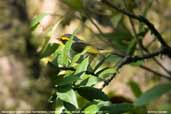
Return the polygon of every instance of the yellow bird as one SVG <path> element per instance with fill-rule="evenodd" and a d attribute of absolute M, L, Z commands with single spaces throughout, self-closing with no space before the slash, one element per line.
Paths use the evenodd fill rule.
<path fill-rule="evenodd" d="M 87 53 L 91 54 L 95 54 L 95 55 L 100 53 L 98 49 L 90 44 L 86 43 L 78 38 L 77 36 L 73 36 L 72 34 L 66 34 L 62 35 L 59 39 L 64 45 L 71 37 L 73 37 L 73 41 L 72 48 L 75 52 L 79 53 L 83 52 L 84 49 Z"/>

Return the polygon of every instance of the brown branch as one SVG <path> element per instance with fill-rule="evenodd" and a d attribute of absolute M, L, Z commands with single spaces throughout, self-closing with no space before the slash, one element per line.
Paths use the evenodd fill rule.
<path fill-rule="evenodd" d="M 139 21 L 140 22 L 144 23 L 151 31 L 156 37 L 162 45 L 162 46 L 167 47 L 169 47 L 165 41 L 164 41 L 162 36 L 161 35 L 154 26 L 150 21 L 149 23 L 149 20 L 145 18 L 145 17 L 140 15 L 136 15 L 125 10 L 118 7 L 114 4 L 113 3 L 111 0 L 102 0 L 102 2 L 114 9 L 123 14 L 126 15 L 131 18 Z"/>
<path fill-rule="evenodd" d="M 91 23 L 95 26 L 99 33 L 102 35 L 98 37 L 101 37 L 101 40 L 110 45 L 110 46 L 113 46 L 113 44 L 110 42 L 108 40 L 104 39 L 105 38 L 105 35 L 99 26 L 98 26 L 98 24 L 96 24 L 96 22 L 94 22 L 94 20 L 91 18 L 91 16 L 88 14 L 88 12 L 85 12 L 85 14 L 86 14 L 87 18 L 90 20 Z M 101 37 L 102 36 L 102 37 Z"/>
<path fill-rule="evenodd" d="M 128 16 L 130 20 L 130 22 L 132 26 L 133 31 L 135 35 L 136 39 L 137 40 L 139 45 L 141 49 L 145 50 L 148 54 L 144 55 L 144 53 L 142 57 L 134 56 L 127 56 L 124 58 L 123 59 L 120 63 L 119 65 L 118 63 L 117 69 L 119 70 L 123 65 L 138 61 L 138 60 L 142 60 L 146 59 L 153 58 L 154 61 L 166 71 L 166 72 L 170 74 L 166 68 L 157 61 L 157 59 L 155 59 L 155 55 L 156 56 L 160 54 L 163 54 L 169 56 L 167 57 L 171 57 L 171 54 L 169 54 L 171 51 L 171 49 L 164 40 L 162 36 L 161 35 L 150 21 L 143 16 L 140 15 L 138 16 L 134 14 L 129 12 L 129 11 L 122 9 L 116 6 L 109 0 L 102 0 L 102 2 L 111 7 L 119 12 L 121 12 L 123 14 Z M 139 42 L 136 35 L 136 31 L 134 27 L 134 23 L 133 23 L 132 19 L 138 20 L 140 22 L 144 23 L 151 31 L 156 37 L 161 44 L 162 44 L 162 48 L 159 50 L 155 52 L 151 53 L 149 53 L 149 51 L 143 48 L 145 47 L 140 43 L 142 42 Z M 118 73 L 114 73 L 112 77 L 111 78 L 104 81 L 104 83 L 103 88 L 108 85 L 111 81 L 116 75 Z"/>
<path fill-rule="evenodd" d="M 150 72 L 156 74 L 156 75 L 166 79 L 171 80 L 171 77 L 163 74 L 151 69 L 152 68 L 145 67 L 147 66 L 140 65 L 140 69 L 141 68 Z"/>
<path fill-rule="evenodd" d="M 149 59 L 159 55 L 163 53 L 164 53 L 165 49 L 164 51 L 164 48 L 160 48 L 162 49 L 158 50 L 155 52 L 141 56 L 129 56 L 129 55 L 124 57 L 119 64 L 116 65 L 116 70 L 119 71 L 119 69 L 123 67 L 124 65 L 128 64 L 142 60 Z M 103 85 L 102 88 L 102 89 L 108 85 L 113 79 L 116 75 L 118 73 L 116 72 L 115 72 L 112 77 L 108 78 L 110 79 L 105 80 Z"/>

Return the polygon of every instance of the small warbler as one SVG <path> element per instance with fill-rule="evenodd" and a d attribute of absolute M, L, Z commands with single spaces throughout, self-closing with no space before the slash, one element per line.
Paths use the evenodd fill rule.
<path fill-rule="evenodd" d="M 95 55 L 100 53 L 98 49 L 95 47 L 87 43 L 86 43 L 78 38 L 77 36 L 73 36 L 72 34 L 66 34 L 62 35 L 59 39 L 64 45 L 71 37 L 73 37 L 73 41 L 72 48 L 75 52 L 79 53 L 83 51 L 83 50 L 87 50 L 85 51 L 90 54 L 95 54 Z"/>

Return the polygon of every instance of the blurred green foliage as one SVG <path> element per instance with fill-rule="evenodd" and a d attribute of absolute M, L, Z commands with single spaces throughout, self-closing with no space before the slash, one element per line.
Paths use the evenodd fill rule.
<path fill-rule="evenodd" d="M 69 114 L 79 112 L 77 113 L 83 112 L 86 114 L 93 111 L 93 114 L 97 113 L 122 114 L 142 114 L 147 113 L 147 108 L 150 103 L 158 98 L 163 94 L 171 90 L 171 83 L 166 83 L 157 85 L 147 91 L 143 93 L 140 86 L 136 82 L 132 81 L 128 82 L 128 86 L 130 86 L 132 92 L 137 99 L 131 103 L 127 103 L 126 101 L 122 103 L 112 103 L 109 98 L 107 94 L 104 92 L 102 87 L 99 89 L 96 84 L 104 82 L 118 72 L 117 68 L 114 66 L 123 59 L 122 58 L 112 53 L 113 51 L 118 52 L 124 55 L 137 55 L 142 54 L 140 47 L 138 47 L 138 43 L 142 43 L 145 37 L 149 31 L 143 23 L 132 22 L 131 26 L 131 20 L 118 12 L 115 11 L 97 0 L 61 0 L 65 5 L 69 9 L 70 13 L 66 12 L 61 23 L 64 28 L 70 23 L 74 20 L 79 19 L 82 27 L 86 27 L 87 22 L 90 22 L 97 28 L 98 32 L 94 32 L 93 29 L 91 34 L 96 37 L 100 41 L 105 42 L 105 46 L 112 48 L 112 52 L 95 56 L 88 54 L 85 49 L 84 52 L 78 53 L 72 53 L 73 38 L 71 38 L 65 45 L 46 43 L 41 52 L 41 58 L 49 58 L 48 63 L 52 65 L 53 69 L 56 69 L 54 74 L 51 77 L 53 82 L 54 90 L 54 94 L 50 100 L 55 107 L 56 114 L 60 114 L 65 113 Z M 138 13 L 140 12 L 146 17 L 150 8 L 152 4 L 152 0 L 143 1 L 135 0 L 122 1 L 118 0 L 113 0 L 114 3 L 121 7 L 122 7 L 131 12 L 137 11 Z M 37 17 L 39 18 L 33 20 L 32 28 L 35 28 L 39 22 L 45 15 L 41 15 Z M 144 64 L 144 61 L 138 61 L 130 65 L 139 66 Z M 100 27 L 110 27 L 110 32 L 103 32 Z M 148 5 L 141 5 L 144 1 Z M 102 49 L 104 45 L 100 45 Z M 94 36 L 91 40 L 94 41 Z M 154 49 L 148 48 L 152 51 Z M 79 32 L 82 30 L 80 28 Z M 75 34 L 73 32 L 73 37 Z"/>
<path fill-rule="evenodd" d="M 121 114 L 127 112 L 129 112 L 129 114 L 142 114 L 146 112 L 145 106 L 162 95 L 163 94 L 171 90 L 171 85 L 170 83 L 162 84 L 158 85 L 152 89 L 151 89 L 144 93 L 142 93 L 138 85 L 134 82 L 130 82 L 129 84 L 131 87 L 133 92 L 137 98 L 134 103 L 121 103 L 117 104 L 111 103 L 110 99 L 109 98 L 101 89 L 97 89 L 95 86 L 98 82 L 102 82 L 112 74 L 116 72 L 117 71 L 109 67 L 99 73 L 88 71 L 88 67 L 92 66 L 90 61 L 86 54 L 78 56 L 78 54 L 72 56 L 70 54 L 72 42 L 71 38 L 65 45 L 64 47 L 60 48 L 58 48 L 54 53 L 50 53 L 54 56 L 53 57 L 52 61 L 48 61 L 55 66 L 53 67 L 58 71 L 53 77 L 55 94 L 57 94 L 53 97 L 51 97 L 50 101 L 55 104 L 57 114 L 64 112 L 67 113 L 82 112 L 88 113 L 93 111 L 94 114 L 97 112 L 113 114 L 118 113 L 116 114 Z M 100 65 L 95 65 L 94 69 L 98 69 L 102 66 Z M 74 63 L 72 60 L 76 55 L 78 61 L 74 60 Z M 102 78 L 101 75 L 106 75 L 106 76 Z M 65 51 L 60 51 L 60 50 L 64 50 Z M 71 64 L 75 64 L 74 66 Z M 93 70 L 91 71 L 95 71 L 97 70 Z M 81 105 L 79 105 L 80 103 L 81 101 Z"/>

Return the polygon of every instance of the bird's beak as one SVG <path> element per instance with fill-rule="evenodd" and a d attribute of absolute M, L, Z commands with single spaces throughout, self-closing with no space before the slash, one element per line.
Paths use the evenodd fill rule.
<path fill-rule="evenodd" d="M 64 36 L 63 36 L 61 37 L 56 38 L 57 40 L 64 44 L 70 39 Z"/>

